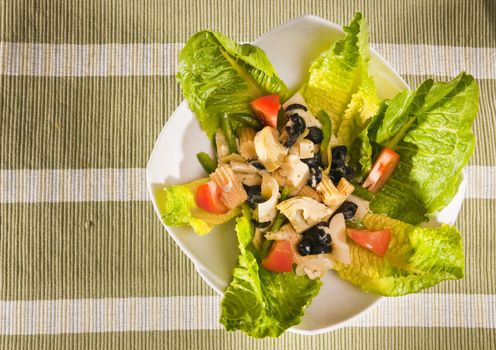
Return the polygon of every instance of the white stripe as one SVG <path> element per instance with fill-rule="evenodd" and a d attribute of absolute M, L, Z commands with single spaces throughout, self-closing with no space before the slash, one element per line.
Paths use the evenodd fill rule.
<path fill-rule="evenodd" d="M 70 76 L 80 77 L 87 76 L 135 76 L 172 75 L 176 73 L 178 54 L 183 45 L 174 43 L 166 44 L 45 44 L 0 42 L 0 75 L 17 76 L 51 76 L 55 77 Z"/>
<path fill-rule="evenodd" d="M 462 71 L 472 74 L 475 78 L 484 79 L 496 79 L 496 48 L 478 48 L 425 45 L 376 44 L 371 44 L 385 59 L 393 67 L 401 74 L 416 75 L 449 76 L 455 76 Z"/>
<path fill-rule="evenodd" d="M 202 329 L 212 330 L 223 328 L 219 323 L 220 296 L 201 296 L 181 297 L 174 297 L 56 300 L 22 301 L 0 301 L 0 335 L 19 335 L 143 331 L 195 330 Z M 353 321 L 348 327 L 451 327 L 476 328 L 496 328 L 496 295 L 421 294 L 416 294 L 399 298 L 389 298 L 361 317 Z"/>
<path fill-rule="evenodd" d="M 466 198 L 494 199 L 496 199 L 496 166 L 467 166 L 464 170 L 464 174 L 467 181 L 467 189 Z"/>
<path fill-rule="evenodd" d="M 127 201 L 145 201 L 149 199 L 146 186 L 145 169 L 133 168 L 126 169 L 72 169 L 50 170 L 0 170 L 0 203 L 76 202 Z M 469 166 L 463 171 L 468 182 L 466 198 L 473 198 L 496 199 L 496 167 L 478 166 Z"/>
<path fill-rule="evenodd" d="M 145 177 L 145 169 L 128 168 L 126 169 L 73 169 L 51 170 L 0 170 L 0 203 L 75 202 L 127 201 L 144 201 L 148 199 Z"/>
<path fill-rule="evenodd" d="M 177 67 L 177 58 L 179 50 L 183 47 L 183 43 L 150 44 L 47 44 L 0 42 L 0 75 L 55 76 L 149 76 L 175 75 Z M 388 44 L 371 44 L 400 74 L 446 76 L 455 76 L 461 71 L 466 71 L 478 78 L 485 79 L 496 79 L 496 48 L 480 48 L 422 45 Z"/>

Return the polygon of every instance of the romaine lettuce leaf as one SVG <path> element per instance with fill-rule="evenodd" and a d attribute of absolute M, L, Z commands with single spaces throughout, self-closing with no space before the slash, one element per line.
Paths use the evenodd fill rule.
<path fill-rule="evenodd" d="M 351 265 L 336 264 L 335 268 L 341 277 L 361 287 L 364 291 L 376 293 L 387 296 L 396 296 L 414 293 L 443 281 L 463 278 L 464 272 L 464 259 L 462 241 L 459 231 L 453 226 L 444 225 L 439 228 L 426 228 L 416 227 L 387 217 L 383 215 L 369 214 L 364 219 L 363 223 L 368 229 L 375 230 L 387 228 L 392 229 L 392 238 L 387 254 L 383 258 L 349 241 L 352 260 Z"/>
<path fill-rule="evenodd" d="M 366 120 L 376 114 L 379 104 L 374 82 L 368 73 L 369 52 L 368 43 L 368 26 L 361 13 L 357 13 L 350 25 L 343 27 L 346 35 L 343 39 L 339 40 L 326 52 L 317 59 L 311 66 L 309 80 L 302 88 L 301 92 L 311 111 L 316 114 L 322 109 L 331 117 L 333 130 L 339 144 L 350 145 L 364 126 Z"/>
<path fill-rule="evenodd" d="M 195 199 L 196 188 L 200 185 L 208 182 L 209 178 L 205 178 L 192 182 L 188 184 L 171 186 L 164 189 L 163 195 L 157 195 L 157 204 L 162 215 L 162 219 L 165 224 L 172 226 L 181 226 L 190 225 L 198 235 L 202 235 L 211 231 L 214 226 L 224 223 L 239 215 L 240 209 L 236 208 L 223 215 L 213 214 L 203 210 L 197 207 Z"/>
<path fill-rule="evenodd" d="M 374 156 L 377 152 L 377 145 L 371 142 L 370 139 L 369 134 L 373 133 L 382 117 L 389 105 L 389 100 L 385 100 L 381 105 L 377 114 L 368 120 L 363 130 L 358 135 L 358 136 L 350 147 L 349 152 L 350 156 L 349 163 L 356 171 L 356 180 L 360 181 L 368 174 L 372 167 L 372 161 Z"/>
<path fill-rule="evenodd" d="M 220 119 L 224 114 L 243 113 L 252 114 L 248 103 L 261 95 L 270 94 L 279 94 L 281 101 L 285 101 L 289 96 L 289 92 L 284 82 L 280 80 L 264 52 L 258 47 L 248 44 L 241 45 L 231 40 L 220 33 L 209 31 L 201 31 L 191 37 L 179 54 L 179 64 L 177 78 L 189 106 L 196 116 L 201 126 L 210 138 L 213 138 L 215 132 L 219 127 Z"/>
<path fill-rule="evenodd" d="M 245 208 L 243 216 L 238 218 L 236 228 L 240 253 L 237 266 L 233 273 L 233 280 L 226 291 L 222 301 L 220 322 L 230 331 L 240 330 L 251 336 L 259 338 L 268 336 L 277 337 L 290 327 L 299 323 L 305 309 L 320 289 L 321 282 L 317 280 L 311 280 L 304 276 L 296 276 L 293 272 L 283 273 L 274 273 L 259 266 L 258 253 L 252 243 L 254 232 L 254 225 L 250 222 L 251 216 L 250 211 Z"/>
<path fill-rule="evenodd" d="M 460 182 L 462 169 L 467 163 L 474 149 L 475 141 L 471 126 L 478 109 L 478 85 L 472 76 L 462 73 L 449 83 L 434 83 L 430 80 L 426 81 L 414 92 L 409 91 L 401 93 L 390 101 L 386 111 L 378 114 L 378 119 L 367 128 L 367 140 L 362 133 L 351 148 L 360 147 L 359 157 L 366 157 L 371 154 L 367 146 L 376 150 L 370 157 L 370 162 L 382 146 L 394 147 L 396 152 L 400 155 L 400 164 L 381 191 L 376 194 L 371 202 L 371 210 L 376 213 L 382 213 L 409 223 L 416 224 L 426 220 L 428 215 L 441 209 L 448 204 L 456 193 Z M 365 164 L 366 160 L 361 158 L 359 162 Z M 358 156 L 355 150 L 353 157 Z"/>

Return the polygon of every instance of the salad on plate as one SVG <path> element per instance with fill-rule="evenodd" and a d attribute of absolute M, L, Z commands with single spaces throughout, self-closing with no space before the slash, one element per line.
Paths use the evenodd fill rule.
<path fill-rule="evenodd" d="M 369 56 L 367 23 L 359 12 L 348 26 L 344 27 L 345 35 L 314 61 L 309 69 L 307 81 L 296 91 L 290 91 L 278 76 L 264 52 L 254 45 L 237 43 L 217 32 L 202 31 L 192 36 L 180 53 L 177 78 L 189 107 L 212 142 L 215 158 L 203 151 L 196 156 L 205 171 L 205 177 L 190 183 L 165 187 L 162 220 L 168 226 L 191 226 L 198 235 L 208 234 L 214 227 L 235 219 L 239 254 L 232 278 L 222 300 L 220 321 L 228 331 L 240 330 L 254 337 L 278 336 L 299 322 L 306 308 L 319 291 L 321 279 L 328 270 L 335 270 L 341 278 L 358 286 L 364 291 L 386 296 L 399 296 L 420 291 L 444 281 L 464 278 L 464 258 L 461 233 L 453 226 L 426 227 L 422 225 L 449 203 L 457 192 L 462 178 L 462 170 L 473 152 L 475 142 L 471 127 L 478 110 L 478 86 L 473 77 L 463 72 L 450 82 L 425 81 L 414 91 L 403 91 L 392 99 L 380 101 L 374 81 L 368 71 Z"/>

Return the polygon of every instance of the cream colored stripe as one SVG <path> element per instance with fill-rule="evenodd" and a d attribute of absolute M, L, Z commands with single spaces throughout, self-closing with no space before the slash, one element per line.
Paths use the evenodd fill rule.
<path fill-rule="evenodd" d="M 178 43 L 156 44 L 50 44 L 16 43 L 1 42 L 0 47 L 0 75 L 51 76 L 129 76 L 174 75 L 177 68 L 177 55 L 184 44 Z M 454 76 L 463 70 L 481 79 L 496 79 L 496 48 L 480 48 L 420 45 L 392 44 L 371 44 L 400 74 L 417 75 Z"/>
<path fill-rule="evenodd" d="M 52 44 L 17 43 L 0 42 L 0 75 L 15 76 L 51 76 L 55 77 L 70 76 L 80 77 L 87 76 L 139 76 L 162 75 L 174 75 L 177 67 L 177 55 L 183 44 Z"/>
<path fill-rule="evenodd" d="M 144 169 L 128 168 L 126 169 L 72 169 L 50 170 L 0 170 L 0 203 L 26 203 L 49 202 L 126 201 L 143 201 L 148 199 Z"/>
<path fill-rule="evenodd" d="M 145 201 L 149 199 L 146 187 L 146 180 L 145 169 L 133 168 L 125 169 L 71 169 L 49 170 L 0 170 L 0 203 L 26 203 L 49 202 L 89 202 L 112 201 Z M 466 198 L 475 198 L 496 199 L 496 167 L 482 166 L 468 166 L 464 171 L 468 182 Z"/>
<path fill-rule="evenodd" d="M 21 301 L 0 301 L 0 335 L 21 335 L 142 331 L 156 331 L 210 329 L 218 329 L 222 327 L 218 322 L 220 306 L 220 296 L 198 296 L 184 297 L 175 297 L 94 299 Z M 388 298 L 363 316 L 351 322 L 349 327 L 452 327 L 475 328 L 496 328 L 496 295 L 418 294 L 398 298 Z"/>
<path fill-rule="evenodd" d="M 455 76 L 462 71 L 472 74 L 475 78 L 484 79 L 496 79 L 496 48 L 482 48 L 460 47 L 425 45 L 378 44 L 371 44 L 385 59 L 393 67 L 401 74 L 416 75 L 451 76 Z"/>

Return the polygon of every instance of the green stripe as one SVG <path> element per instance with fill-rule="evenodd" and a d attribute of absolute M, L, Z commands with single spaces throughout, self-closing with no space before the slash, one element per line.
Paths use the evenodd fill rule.
<path fill-rule="evenodd" d="M 355 11 L 363 11 L 370 24 L 371 42 L 446 45 L 482 47 L 496 47 L 493 19 L 495 11 L 494 2 L 488 1 L 399 1 L 395 0 L 346 2 L 338 1 L 310 1 L 306 2 L 284 1 L 272 1 L 188 0 L 156 1 L 152 0 L 108 1 L 93 1 L 65 0 L 48 1 L 32 0 L 26 1 L 6 0 L 0 4 L 0 41 L 18 42 L 67 43 L 90 43 L 183 42 L 193 33 L 204 28 L 219 30 L 238 40 L 251 40 L 280 24 L 301 15 L 314 14 L 328 19 L 342 25 L 349 23 Z"/>
<path fill-rule="evenodd" d="M 0 205 L 0 217 L 10 219 L 0 221 L 0 232 L 9 233 L 0 236 L 0 271 L 10 271 L 0 275 L 0 299 L 12 300 L 25 299 L 91 298 L 137 296 L 202 295 L 214 295 L 213 291 L 202 281 L 188 260 L 162 228 L 149 203 L 143 202 L 93 202 L 91 203 L 22 204 Z M 496 242 L 490 234 L 496 226 L 493 210 L 496 204 L 496 200 L 466 200 L 457 225 L 463 233 L 465 245 L 466 275 L 465 280 L 446 282 L 425 292 L 496 294 Z M 474 212 L 481 220 L 472 220 Z"/>
<path fill-rule="evenodd" d="M 493 233 L 496 226 L 495 210 L 496 204 L 496 199 L 466 199 L 463 203 L 460 214 L 455 224 L 462 234 L 464 246 L 465 258 L 465 276 L 463 280 L 442 283 L 432 288 L 424 291 L 428 293 L 455 293 L 478 294 L 496 294 L 496 248 L 496 240 Z"/>
<path fill-rule="evenodd" d="M 134 77 L 80 78 L 12 77 L 0 76 L 0 169 L 39 168 L 55 169 L 60 168 L 145 167 L 155 141 L 161 129 L 182 98 L 174 77 Z"/>
<path fill-rule="evenodd" d="M 457 328 L 422 328 L 364 328 L 342 329 L 324 335 L 310 336 L 302 336 L 291 334 L 286 334 L 276 339 L 254 339 L 238 333 L 229 333 L 222 330 L 210 331 L 200 330 L 184 331 L 107 333 L 23 336 L 0 337 L 0 344 L 3 348 L 12 350 L 33 348 L 70 349 L 171 349 L 179 350 L 194 349 L 210 350 L 237 349 L 249 350 L 262 349 L 268 350 L 283 349 L 345 349 L 349 350 L 382 349 L 452 349 L 463 350 L 468 349 L 487 350 L 496 348 L 496 330 L 475 328 L 471 329 Z"/>
<path fill-rule="evenodd" d="M 0 169 L 43 168 L 55 169 L 60 168 L 145 167 L 156 138 L 168 117 L 183 99 L 174 77 L 99 77 L 69 78 L 0 76 L 0 107 L 0 149 L 16 151 L 0 153 Z M 478 80 L 481 92 L 479 114 L 474 125 L 477 142 L 476 150 L 471 160 L 472 165 L 496 165 L 496 143 L 490 142 L 496 129 L 496 108 L 494 104 L 496 97 L 496 80 Z M 408 82 L 413 88 L 428 77 L 406 76 Z M 436 80 L 448 80 L 437 76 Z"/>
<path fill-rule="evenodd" d="M 100 202 L 96 203 L 31 204 L 0 205 L 0 272 L 0 300 L 79 298 L 143 296 L 210 295 L 215 294 L 201 279 L 194 269 L 192 264 L 176 245 L 161 225 L 152 208 L 151 203 L 143 202 Z"/>
<path fill-rule="evenodd" d="M 469 164 L 475 165 L 496 166 L 496 142 L 489 142 L 489 140 L 494 140 L 496 125 L 496 80 L 492 79 L 477 79 L 480 91 L 479 104 L 479 112 L 473 127 L 473 131 L 476 137 L 476 148 Z M 426 79 L 432 78 L 437 81 L 449 81 L 453 77 L 440 77 L 406 75 L 402 77 L 412 89 L 417 87 Z"/>

